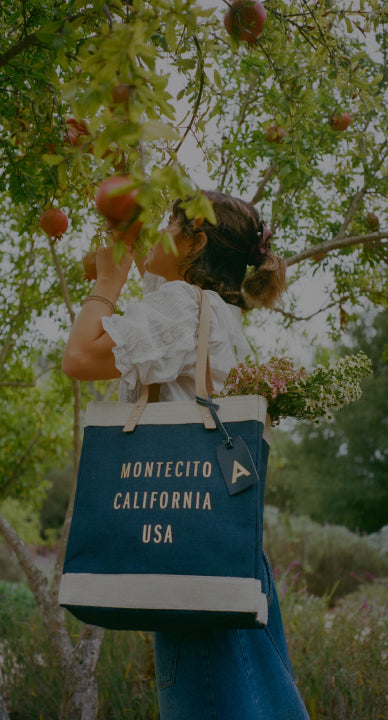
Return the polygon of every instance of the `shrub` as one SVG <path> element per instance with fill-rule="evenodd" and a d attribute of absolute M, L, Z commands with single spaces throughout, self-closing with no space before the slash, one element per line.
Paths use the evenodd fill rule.
<path fill-rule="evenodd" d="M 330 596 L 332 602 L 354 590 L 362 583 L 375 577 L 383 577 L 388 575 L 388 557 L 383 555 L 364 538 L 341 526 L 331 525 L 320 525 L 303 516 L 291 516 L 286 513 L 281 513 L 276 507 L 266 506 L 264 518 L 264 539 L 265 547 L 276 573 L 283 574 L 289 566 L 295 567 L 293 580 L 299 587 L 304 584 L 309 593 L 318 596 Z"/>
<path fill-rule="evenodd" d="M 388 581 L 380 580 L 361 587 L 355 592 L 342 599 L 334 609 L 330 609 L 328 599 L 312 597 L 301 591 L 295 593 L 289 589 L 284 592 L 284 587 L 280 581 L 280 600 L 288 643 L 297 682 L 312 720 L 377 720 L 386 716 L 386 681 L 388 669 L 388 617 L 386 600 L 388 587 Z"/>
<path fill-rule="evenodd" d="M 373 547 L 379 550 L 380 553 L 384 555 L 388 558 L 388 525 L 385 525 L 377 532 L 371 534 L 366 537 L 367 542 Z"/>
<path fill-rule="evenodd" d="M 20 624 L 27 620 L 28 617 L 35 612 L 36 608 L 34 597 L 29 589 L 24 583 L 20 582 L 14 583 L 0 580 L 0 636 L 9 635 L 16 638 Z"/>

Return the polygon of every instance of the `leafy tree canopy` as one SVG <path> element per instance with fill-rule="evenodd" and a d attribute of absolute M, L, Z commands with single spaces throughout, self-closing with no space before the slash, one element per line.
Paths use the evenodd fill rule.
<path fill-rule="evenodd" d="M 59 375 L 60 343 L 49 349 L 41 321 L 54 323 L 57 330 L 67 330 L 76 306 L 89 290 L 79 260 L 93 237 L 95 244 L 104 240 L 102 225 L 93 205 L 97 187 L 108 175 L 129 173 L 137 189 L 143 227 L 139 242 L 146 246 L 158 239 L 158 223 L 174 197 L 193 195 L 188 211 L 194 217 L 212 217 L 212 209 L 191 178 L 186 146 L 192 163 L 201 164 L 207 173 L 206 184 L 241 196 L 257 204 L 274 233 L 275 248 L 287 258 L 293 281 L 309 269 L 328 280 L 334 325 L 343 327 L 361 299 L 385 305 L 387 294 L 387 108 L 384 100 L 387 86 L 387 7 L 380 0 L 358 0 L 349 6 L 339 0 L 321 2 L 266 0 L 267 17 L 262 34 L 252 46 L 229 37 L 223 26 L 223 16 L 228 4 L 223 0 L 144 2 L 140 0 L 12 0 L 0 6 L 0 173 L 1 339 L 2 402 L 12 443 L 4 441 L 5 488 L 17 470 L 21 485 L 20 460 L 41 446 L 32 442 L 48 413 L 58 412 L 51 421 L 58 429 L 71 388 Z M 70 218 L 70 228 L 61 241 L 47 238 L 38 225 L 42 212 L 52 205 L 62 208 Z M 36 385 L 42 347 L 53 370 L 51 389 Z M 353 123 L 343 132 L 332 128 L 333 117 L 349 112 Z M 56 451 L 47 431 L 42 459 L 54 458 Z M 291 299 L 288 307 L 278 309 L 287 324 L 296 315 Z M 83 131 L 74 136 L 69 118 L 74 118 Z M 118 97 L 115 89 L 125 87 L 124 96 Z"/>

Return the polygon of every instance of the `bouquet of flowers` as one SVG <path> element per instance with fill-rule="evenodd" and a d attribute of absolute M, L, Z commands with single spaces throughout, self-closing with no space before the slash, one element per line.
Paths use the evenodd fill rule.
<path fill-rule="evenodd" d="M 267 364 L 256 365 L 254 362 L 248 361 L 231 370 L 220 396 L 256 394 L 264 396 L 268 402 L 268 412 L 274 425 L 282 418 L 290 417 L 318 422 L 323 418 L 330 419 L 332 410 L 336 410 L 362 397 L 361 380 L 372 372 L 371 360 L 362 352 L 342 358 L 326 367 L 320 366 L 309 372 L 303 367 L 296 368 L 292 359 L 285 357 L 278 358 L 272 357 Z"/>

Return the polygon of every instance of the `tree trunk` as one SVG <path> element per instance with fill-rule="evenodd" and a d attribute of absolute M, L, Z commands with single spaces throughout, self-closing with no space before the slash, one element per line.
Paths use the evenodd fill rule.
<path fill-rule="evenodd" d="M 6 540 L 17 556 L 20 564 L 25 572 L 29 586 L 34 595 L 37 604 L 46 627 L 51 644 L 57 656 L 64 674 L 64 689 L 59 720 L 96 720 L 98 709 L 98 696 L 95 672 L 104 631 L 100 628 L 84 626 L 74 648 L 65 625 L 65 611 L 58 606 L 58 598 L 57 587 L 50 592 L 47 580 L 34 563 L 30 552 L 11 525 L 0 515 L 0 529 Z M 0 696 L 0 720 L 10 720 L 3 707 Z"/>
<path fill-rule="evenodd" d="M 71 519 L 74 490 L 73 490 L 61 539 L 54 575 L 50 584 L 36 565 L 29 550 L 11 525 L 0 514 L 0 530 L 8 544 L 15 553 L 26 575 L 28 584 L 33 594 L 46 628 L 51 644 L 60 664 L 64 677 L 64 685 L 59 720 L 96 720 L 98 709 L 98 693 L 95 672 L 104 631 L 100 628 L 84 626 L 74 647 L 66 627 L 64 610 L 58 606 L 58 592 L 68 533 Z M 79 380 L 73 380 L 74 410 L 73 437 L 74 479 L 76 479 L 81 445 L 80 413 L 81 409 L 81 389 Z M 73 323 L 75 317 L 64 275 L 55 248 L 55 241 L 50 238 L 49 243 L 64 300 Z M 8 713 L 0 695 L 0 720 L 10 720 Z M 24 289 L 28 286 L 26 279 Z"/>
<path fill-rule="evenodd" d="M 0 694 L 0 720 L 10 720 L 10 717 L 7 711 L 6 707 L 2 698 Z"/>
<path fill-rule="evenodd" d="M 58 720 L 96 720 L 98 709 L 98 690 L 95 675 L 95 670 L 99 655 L 100 647 L 104 633 L 103 629 L 89 626 L 85 626 L 74 648 L 71 661 L 65 673 L 64 688 L 60 712 Z"/>

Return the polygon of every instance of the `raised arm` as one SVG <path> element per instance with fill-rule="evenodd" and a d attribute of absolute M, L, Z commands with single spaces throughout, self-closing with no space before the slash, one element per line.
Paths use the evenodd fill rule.
<path fill-rule="evenodd" d="M 122 288 L 127 278 L 134 256 L 128 252 L 123 258 L 118 266 L 114 261 L 112 248 L 102 248 L 97 249 L 97 280 L 89 298 L 83 305 L 70 333 L 62 363 L 62 370 L 67 376 L 83 380 L 89 380 L 110 379 L 120 377 L 120 371 L 116 368 L 113 351 L 114 343 L 111 338 L 104 330 L 102 324 L 102 317 L 111 316 Z"/>

